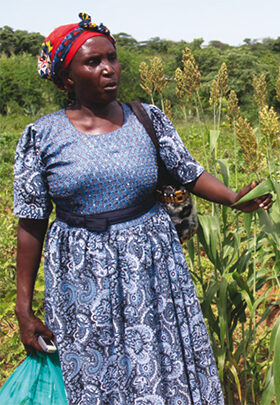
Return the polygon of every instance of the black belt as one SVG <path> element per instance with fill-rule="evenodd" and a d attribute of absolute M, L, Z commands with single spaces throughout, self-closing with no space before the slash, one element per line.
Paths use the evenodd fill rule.
<path fill-rule="evenodd" d="M 69 225 L 75 227 L 80 227 L 85 228 L 91 231 L 100 232 L 105 232 L 110 225 L 116 224 L 128 221 L 139 217 L 150 210 L 154 205 L 156 201 L 154 197 L 152 196 L 139 204 L 130 207 L 106 212 L 97 214 L 87 215 L 83 215 L 72 213 L 68 211 L 63 210 L 57 207 L 56 210 L 57 219 L 68 224 Z"/>

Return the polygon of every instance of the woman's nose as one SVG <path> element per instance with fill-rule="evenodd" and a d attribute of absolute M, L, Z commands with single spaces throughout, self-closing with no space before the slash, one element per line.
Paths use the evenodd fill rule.
<path fill-rule="evenodd" d="M 111 62 L 108 60 L 104 61 L 103 71 L 105 73 L 103 74 L 110 75 L 114 73 L 114 69 Z"/>

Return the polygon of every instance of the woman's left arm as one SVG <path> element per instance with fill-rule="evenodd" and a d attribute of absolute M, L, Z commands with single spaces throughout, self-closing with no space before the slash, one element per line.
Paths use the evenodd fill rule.
<path fill-rule="evenodd" d="M 238 194 L 233 191 L 225 186 L 222 182 L 215 177 L 208 173 L 209 172 L 204 171 L 196 180 L 188 185 L 188 189 L 194 194 L 207 200 L 225 205 L 230 206 L 235 203 L 256 186 L 258 184 L 255 180 L 249 185 L 243 188 Z M 272 204 L 272 194 L 267 194 L 265 195 L 250 201 L 237 205 L 233 207 L 247 213 L 254 211 L 259 208 L 267 209 L 271 208 Z"/>
<path fill-rule="evenodd" d="M 220 181 L 215 177 L 205 171 L 201 165 L 199 165 L 186 148 L 171 121 L 165 116 L 161 110 L 154 106 L 148 106 L 147 111 L 151 117 L 155 131 L 159 141 L 161 158 L 167 169 L 180 183 L 185 185 L 191 192 L 207 200 L 219 203 L 230 207 L 259 183 L 253 182 L 248 186 L 244 187 L 238 194 L 229 189 Z M 269 209 L 272 204 L 272 196 L 268 194 L 248 202 L 236 205 L 234 208 L 247 212 L 251 212 L 259 208 Z"/>

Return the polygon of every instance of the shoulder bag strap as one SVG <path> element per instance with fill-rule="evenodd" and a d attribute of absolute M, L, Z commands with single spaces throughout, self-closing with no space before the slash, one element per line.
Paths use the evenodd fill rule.
<path fill-rule="evenodd" d="M 138 101 L 132 101 L 127 103 L 126 103 L 131 109 L 139 121 L 143 126 L 147 132 L 151 139 L 156 149 L 157 154 L 158 170 L 158 188 L 165 184 L 173 184 L 180 185 L 180 183 L 176 180 L 173 177 L 167 170 L 163 161 L 160 156 L 160 148 L 157 136 L 151 119 L 142 104 Z"/>
<path fill-rule="evenodd" d="M 149 135 L 156 149 L 158 156 L 159 154 L 159 145 L 155 130 L 151 119 L 140 101 L 132 101 L 127 103 L 126 103 L 131 109 L 145 129 Z"/>

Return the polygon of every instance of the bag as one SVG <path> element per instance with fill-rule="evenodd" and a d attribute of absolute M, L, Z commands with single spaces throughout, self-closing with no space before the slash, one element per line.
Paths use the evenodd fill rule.
<path fill-rule="evenodd" d="M 24 362 L 20 364 L 20 365 L 8 379 L 0 391 L 0 405 L 67 405 L 67 401 L 65 392 L 63 379 L 58 356 L 58 353 L 50 354 L 36 352 L 36 355 L 29 355 Z"/>
<path fill-rule="evenodd" d="M 152 121 L 141 103 L 137 101 L 133 101 L 127 104 L 131 109 L 143 126 L 149 135 L 156 149 L 157 153 L 158 169 L 159 171 L 157 189 L 157 197 L 165 206 L 174 224 L 181 242 L 191 238 L 198 229 L 198 221 L 195 209 L 192 201 L 191 194 L 187 191 L 186 187 L 182 185 L 169 173 L 160 157 L 158 140 L 156 134 Z"/>

